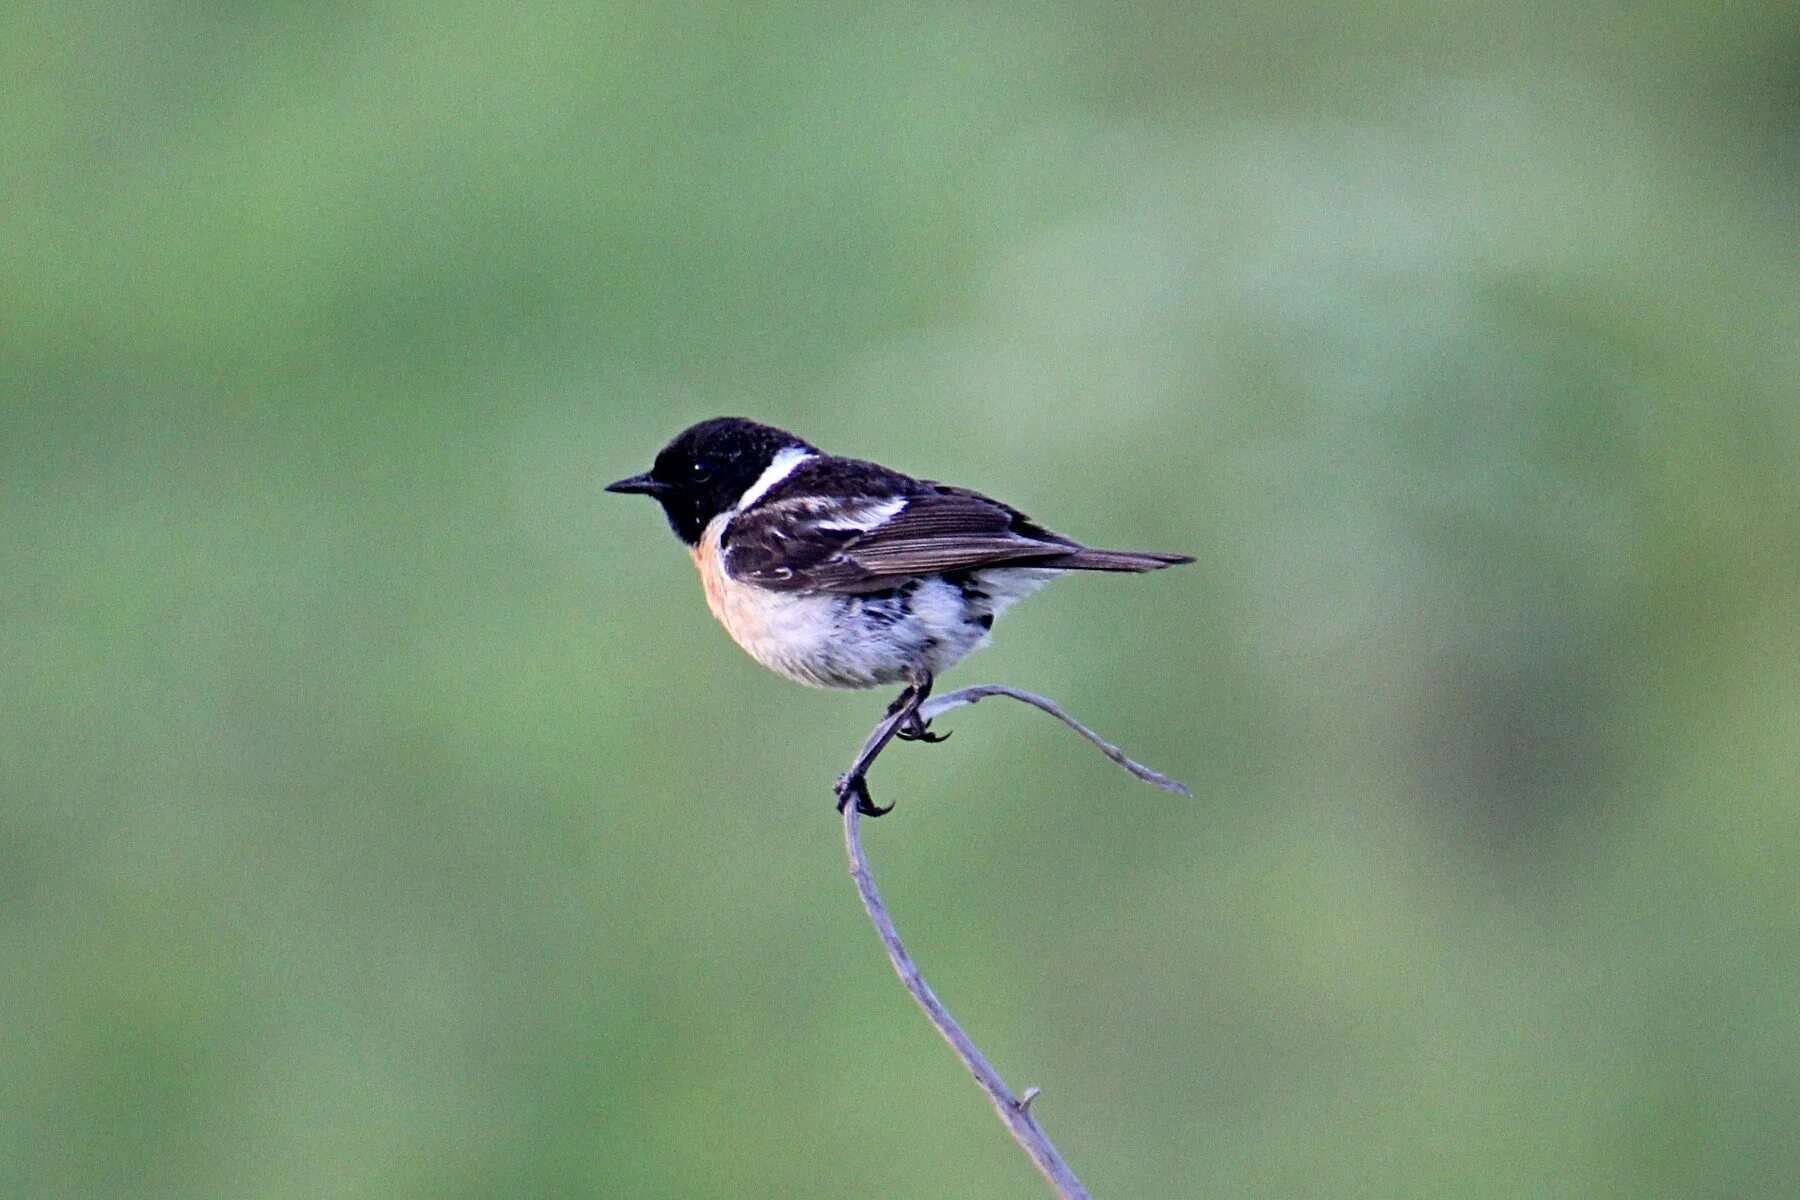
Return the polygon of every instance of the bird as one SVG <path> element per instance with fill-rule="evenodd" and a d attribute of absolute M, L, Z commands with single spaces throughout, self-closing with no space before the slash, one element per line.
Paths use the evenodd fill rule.
<path fill-rule="evenodd" d="M 905 683 L 871 745 L 838 784 L 838 809 L 854 798 L 859 812 L 876 817 L 892 808 L 873 805 L 863 775 L 886 740 L 943 741 L 918 716 L 937 676 L 989 640 L 997 616 L 1059 574 L 1074 571 L 1141 573 L 1195 561 L 1186 554 L 1093 549 L 1042 526 L 1015 508 L 976 491 L 909 475 L 871 461 L 835 456 L 782 429 L 740 417 L 718 417 L 686 427 L 656 455 L 651 470 L 607 484 L 606 491 L 654 498 L 697 566 L 708 607 L 736 643 L 760 664 L 798 683 L 825 688 L 866 688 Z"/>

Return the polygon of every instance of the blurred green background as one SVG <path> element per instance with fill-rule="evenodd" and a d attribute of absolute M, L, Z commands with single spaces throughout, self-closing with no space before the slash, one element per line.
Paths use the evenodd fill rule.
<path fill-rule="evenodd" d="M 888 696 L 805 691 L 765 673 L 726 641 L 653 505 L 600 493 L 690 420 L 730 412 L 788 425 L 824 447 L 989 490 L 1094 543 L 1196 552 L 1198 566 L 1143 579 L 1069 579 L 1021 606 L 948 684 L 994 680 L 1043 691 L 1197 793 L 1190 803 L 1141 787 L 1039 715 L 997 704 L 954 715 L 946 748 L 900 747 L 874 779 L 895 815 L 866 829 L 879 880 L 931 979 L 1015 1086 L 1043 1085 L 1038 1112 L 1096 1195 L 1111 1197 L 1771 1197 L 1800 1195 L 1800 240 L 1800 18 L 1792 4 L 841 5 L 60 3 L 0 9 L 0 1194 L 9 1197 L 998 1197 L 1048 1194 L 890 974 L 845 873 L 829 787 Z"/>

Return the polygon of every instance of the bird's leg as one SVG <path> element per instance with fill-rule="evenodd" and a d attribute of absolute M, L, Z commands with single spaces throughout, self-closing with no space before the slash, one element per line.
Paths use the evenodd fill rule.
<path fill-rule="evenodd" d="M 890 708 L 890 716 L 910 700 L 912 711 L 895 731 L 895 737 L 902 741 L 936 744 L 948 740 L 950 733 L 937 734 L 929 731 L 928 724 L 919 717 L 917 710 L 930 694 L 935 678 L 928 672 L 922 672 L 913 678 L 912 684 Z"/>
<path fill-rule="evenodd" d="M 835 790 L 838 797 L 838 812 L 854 799 L 859 814 L 874 817 L 883 815 L 892 810 L 892 805 L 881 807 L 873 802 L 866 781 L 867 772 L 881 752 L 903 727 L 918 723 L 917 711 L 931 691 L 932 676 L 924 671 L 912 676 L 910 684 L 890 706 L 882 724 L 847 772 L 838 779 Z"/>
<path fill-rule="evenodd" d="M 914 697 L 915 687 L 911 683 L 890 703 L 885 712 L 885 716 L 892 717 L 899 713 L 911 703 Z"/>

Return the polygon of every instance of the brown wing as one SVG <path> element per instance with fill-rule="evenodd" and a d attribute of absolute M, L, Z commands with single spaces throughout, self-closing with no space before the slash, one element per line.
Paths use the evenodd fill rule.
<path fill-rule="evenodd" d="M 760 506 L 733 518 L 727 533 L 726 566 L 733 578 L 775 590 L 810 590 L 851 593 L 887 590 L 916 575 L 1065 557 L 1079 546 L 1038 526 L 1012 508 L 968 490 L 921 483 L 916 491 L 900 495 L 821 498 L 802 497 Z"/>

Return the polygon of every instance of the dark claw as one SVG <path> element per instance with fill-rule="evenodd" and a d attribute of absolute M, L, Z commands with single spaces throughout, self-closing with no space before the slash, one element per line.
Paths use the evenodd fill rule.
<path fill-rule="evenodd" d="M 893 804 L 884 807 L 875 805 L 870 794 L 865 780 L 861 778 L 852 779 L 846 776 L 839 779 L 835 789 L 838 796 L 837 811 L 841 814 L 846 806 L 854 797 L 859 815 L 878 817 L 884 815 L 892 810 Z"/>
<path fill-rule="evenodd" d="M 895 732 L 896 739 L 909 742 L 922 742 L 926 744 L 936 744 L 947 740 L 952 736 L 951 732 L 935 733 L 931 731 L 928 724 L 920 721 L 916 717 Z"/>

